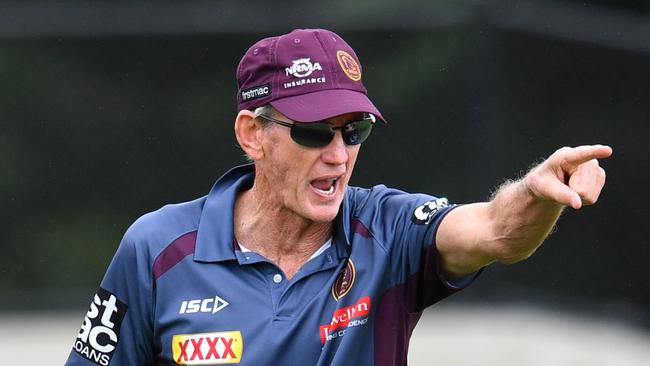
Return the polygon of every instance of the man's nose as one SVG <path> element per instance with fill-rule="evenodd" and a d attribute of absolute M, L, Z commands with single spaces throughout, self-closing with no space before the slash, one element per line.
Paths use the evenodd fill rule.
<path fill-rule="evenodd" d="M 334 137 L 330 143 L 324 147 L 324 150 L 322 156 L 323 159 L 326 163 L 339 165 L 347 163 L 348 159 L 348 155 L 347 146 L 343 140 L 342 135 L 340 130 L 336 130 Z"/>

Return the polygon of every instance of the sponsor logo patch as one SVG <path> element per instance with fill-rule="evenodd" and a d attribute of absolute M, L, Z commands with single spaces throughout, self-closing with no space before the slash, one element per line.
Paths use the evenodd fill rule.
<path fill-rule="evenodd" d="M 216 295 L 214 298 L 187 300 L 182 302 L 180 307 L 179 314 L 204 313 L 210 313 L 214 314 L 228 306 L 229 304 L 228 302 Z"/>
<path fill-rule="evenodd" d="M 336 310 L 333 314 L 330 324 L 323 325 L 319 326 L 320 338 L 323 344 L 330 340 L 344 336 L 349 329 L 367 324 L 369 315 L 371 310 L 371 298 L 367 296 L 359 299 L 355 304 Z"/>
<path fill-rule="evenodd" d="M 326 82 L 326 78 L 321 72 L 320 75 L 315 74 L 311 77 L 307 77 L 316 71 L 321 71 L 323 70 L 319 62 L 311 62 L 311 58 L 303 58 L 301 59 L 293 60 L 291 66 L 285 68 L 286 76 L 292 76 L 298 79 L 286 82 L 285 81 L 282 85 L 284 89 L 288 89 L 305 85 L 324 83 Z"/>
<path fill-rule="evenodd" d="M 420 206 L 416 208 L 414 212 L 412 217 L 412 221 L 416 224 L 421 225 L 428 225 L 431 221 L 435 213 L 441 208 L 449 206 L 447 198 L 439 198 L 432 201 L 427 202 Z"/>
<path fill-rule="evenodd" d="M 181 365 L 204 365 L 227 364 L 235 364 L 240 362 L 243 354 L 243 343 L 242 336 L 240 331 L 228 331 L 224 332 L 219 332 L 192 334 L 174 335 L 172 339 L 172 350 L 175 363 Z"/>
<path fill-rule="evenodd" d="M 351 259 L 348 259 L 346 266 L 340 272 L 332 286 L 332 294 L 333 298 L 337 301 L 348 293 L 352 287 L 354 283 L 356 275 L 356 272 L 354 264 Z"/>
<path fill-rule="evenodd" d="M 300 78 L 310 76 L 314 70 L 319 70 L 323 71 L 321 65 L 317 62 L 312 63 L 310 58 L 303 58 L 301 59 L 293 60 L 291 66 L 285 68 L 286 76 L 292 75 L 292 76 Z"/>
<path fill-rule="evenodd" d="M 106 366 L 110 364 L 115 349 L 118 343 L 121 324 L 127 311 L 127 305 L 119 300 L 115 295 L 100 287 L 94 297 L 74 344 L 73 348 L 79 355 L 96 364 Z"/>
<path fill-rule="evenodd" d="M 242 102 L 248 101 L 263 97 L 268 95 L 271 93 L 271 89 L 270 84 L 264 84 L 264 85 L 252 87 L 241 91 Z"/>
<path fill-rule="evenodd" d="M 349 54 L 342 50 L 337 51 L 337 59 L 341 67 L 344 72 L 351 80 L 355 81 L 359 81 L 361 78 L 361 69 L 359 65 L 353 57 Z"/>

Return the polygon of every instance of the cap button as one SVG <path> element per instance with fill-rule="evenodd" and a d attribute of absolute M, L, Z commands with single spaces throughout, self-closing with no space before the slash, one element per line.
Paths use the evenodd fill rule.
<path fill-rule="evenodd" d="M 259 53 L 259 49 L 257 48 L 255 48 L 253 52 L 254 55 L 258 55 Z"/>
<path fill-rule="evenodd" d="M 295 37 L 294 42 L 296 44 L 298 44 L 302 41 L 300 39 L 296 38 Z"/>

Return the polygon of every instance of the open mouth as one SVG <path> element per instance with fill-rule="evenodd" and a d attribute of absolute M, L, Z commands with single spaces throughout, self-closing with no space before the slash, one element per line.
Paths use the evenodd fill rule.
<path fill-rule="evenodd" d="M 325 179 L 317 179 L 310 182 L 310 184 L 316 192 L 320 193 L 319 194 L 328 196 L 334 194 L 336 190 L 336 183 L 339 178 L 329 178 Z"/>

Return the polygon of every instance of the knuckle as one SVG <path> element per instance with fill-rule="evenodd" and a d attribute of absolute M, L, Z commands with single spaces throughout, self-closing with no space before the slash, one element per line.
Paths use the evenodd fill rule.
<path fill-rule="evenodd" d="M 596 165 L 594 166 L 599 167 L 599 161 L 596 159 L 592 159 L 591 161 L 593 165 Z"/>
<path fill-rule="evenodd" d="M 574 190 L 582 200 L 586 199 L 590 196 L 590 192 L 583 188 L 576 188 L 578 189 L 574 189 Z"/>
<path fill-rule="evenodd" d="M 606 171 L 601 167 L 599 167 L 599 172 L 600 176 L 604 179 L 606 176 Z"/>
<path fill-rule="evenodd" d="M 552 156 L 559 157 L 564 160 L 563 156 L 567 154 L 571 149 L 571 148 L 567 146 L 563 146 L 555 151 L 552 155 Z"/>
<path fill-rule="evenodd" d="M 595 201 L 594 193 L 588 190 L 584 189 L 575 189 L 576 192 L 584 204 L 591 204 Z"/>
<path fill-rule="evenodd" d="M 598 199 L 598 194 L 594 194 L 586 199 L 585 203 L 591 205 L 596 203 Z"/>

